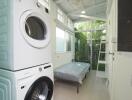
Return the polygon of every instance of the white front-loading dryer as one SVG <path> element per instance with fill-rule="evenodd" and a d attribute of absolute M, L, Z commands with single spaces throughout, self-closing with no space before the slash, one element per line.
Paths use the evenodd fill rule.
<path fill-rule="evenodd" d="M 0 15 L 0 39 L 1 37 L 0 44 L 0 68 L 12 71 L 17 71 L 29 68 L 35 66 L 41 65 L 42 64 L 49 63 L 51 62 L 50 39 L 51 34 L 50 29 L 51 31 L 50 22 L 50 17 L 49 12 L 47 8 L 44 9 L 41 4 L 39 4 L 38 0 L 1 0 Z"/>
<path fill-rule="evenodd" d="M 41 65 L 33 68 L 22 70 L 21 71 L 13 72 L 6 70 L 0 69 L 0 100 L 53 100 L 53 89 L 54 85 L 53 74 L 53 68 L 51 64 L 44 64 L 46 65 Z"/>

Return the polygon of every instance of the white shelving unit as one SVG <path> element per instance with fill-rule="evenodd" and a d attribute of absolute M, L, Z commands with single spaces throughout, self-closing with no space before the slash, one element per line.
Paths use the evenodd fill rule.
<path fill-rule="evenodd" d="M 105 38 L 102 38 L 100 44 L 99 53 L 97 67 L 96 76 L 102 78 L 107 78 L 107 70 L 106 69 L 107 69 L 106 66 L 106 48 L 105 48 L 106 46 L 106 42 Z M 104 69 L 106 70 L 102 71 L 100 69 L 100 65 L 104 65 L 102 66 L 105 67 Z M 102 54 L 104 57 L 104 59 L 101 59 Z M 104 44 L 104 50 L 102 50 L 103 46 Z"/>

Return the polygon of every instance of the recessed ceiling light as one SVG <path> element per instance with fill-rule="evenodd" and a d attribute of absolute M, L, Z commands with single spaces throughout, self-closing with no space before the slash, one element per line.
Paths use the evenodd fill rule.
<path fill-rule="evenodd" d="M 83 14 L 87 13 L 85 11 L 81 11 L 82 15 Z"/>

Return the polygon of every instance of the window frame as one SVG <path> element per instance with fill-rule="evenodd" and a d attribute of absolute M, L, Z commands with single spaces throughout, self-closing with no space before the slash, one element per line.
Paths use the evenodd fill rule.
<path fill-rule="evenodd" d="M 72 44 L 73 46 L 72 42 L 73 40 L 72 39 L 73 35 L 69 32 L 68 31 L 61 28 L 57 26 L 56 27 L 56 53 L 60 53 L 73 52 Z M 57 28 L 64 32 L 64 47 L 63 51 L 61 51 L 57 50 L 57 36 L 58 32 L 57 34 Z M 68 50 L 68 45 L 67 36 L 70 36 L 68 37 L 70 40 L 70 50 Z"/>
<path fill-rule="evenodd" d="M 60 22 L 64 23 L 65 21 L 65 19 L 64 14 L 62 10 L 58 8 L 57 11 L 57 18 Z"/>

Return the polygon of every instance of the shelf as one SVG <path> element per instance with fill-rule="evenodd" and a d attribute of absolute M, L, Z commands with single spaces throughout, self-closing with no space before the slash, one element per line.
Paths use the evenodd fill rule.
<path fill-rule="evenodd" d="M 108 43 L 105 41 L 101 41 L 101 45 L 103 43 Z"/>
<path fill-rule="evenodd" d="M 98 63 L 102 64 L 106 64 L 106 61 L 103 61 L 99 60 Z"/>
<path fill-rule="evenodd" d="M 98 52 L 101 53 L 105 53 L 106 54 L 108 52 L 102 51 Z"/>

